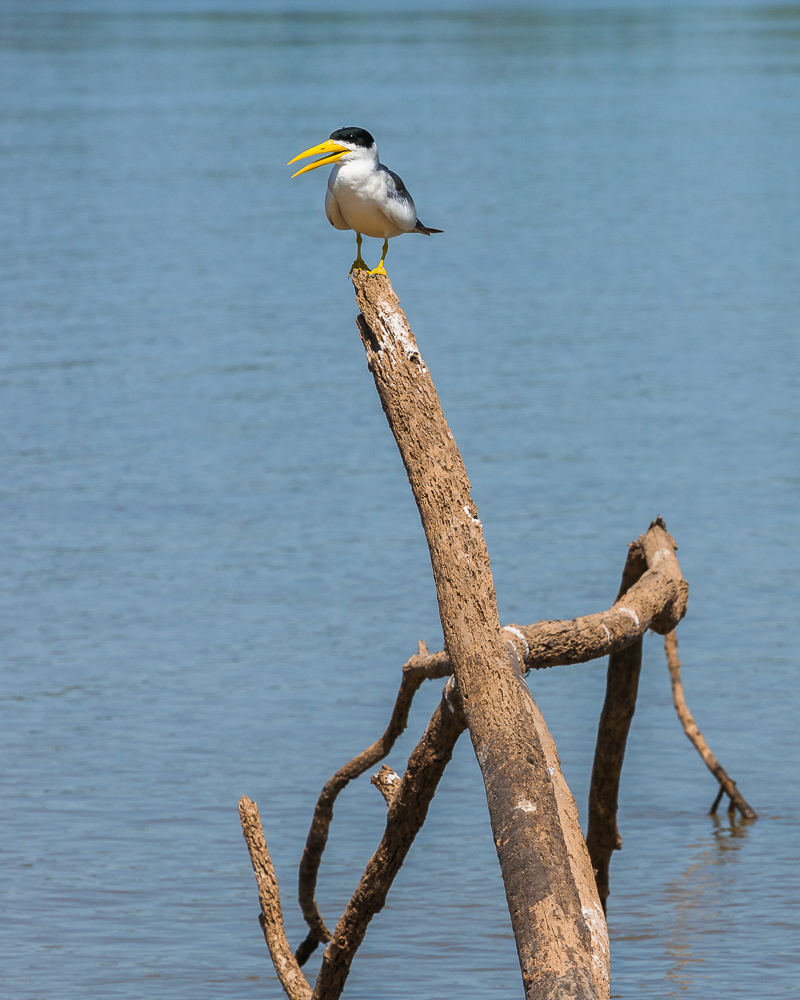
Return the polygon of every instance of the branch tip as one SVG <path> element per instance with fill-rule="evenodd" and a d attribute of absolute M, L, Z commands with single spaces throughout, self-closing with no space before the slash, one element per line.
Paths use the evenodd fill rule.
<path fill-rule="evenodd" d="M 245 839 L 256 879 L 261 910 L 258 917 L 277 974 L 289 1000 L 312 1000 L 312 990 L 288 944 L 284 926 L 278 886 L 273 866 L 264 836 L 257 805 L 245 795 L 238 802 L 243 835 Z"/>
<path fill-rule="evenodd" d="M 665 636 L 665 651 L 671 682 L 674 707 L 686 735 L 720 785 L 720 790 L 711 810 L 711 814 L 715 813 L 724 791 L 730 798 L 728 813 L 738 809 L 742 816 L 748 819 L 757 819 L 757 814 L 748 804 L 711 749 L 697 725 L 688 707 L 683 686 L 681 672 L 682 664 L 678 656 L 678 640 L 674 629 Z"/>

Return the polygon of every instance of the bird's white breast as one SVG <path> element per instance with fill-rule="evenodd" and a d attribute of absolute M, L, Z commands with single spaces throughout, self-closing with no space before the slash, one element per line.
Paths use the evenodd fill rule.
<path fill-rule="evenodd" d="M 375 160 L 359 158 L 349 162 L 346 158 L 333 168 L 328 181 L 329 192 L 336 202 L 342 217 L 350 228 L 367 236 L 384 239 L 394 237 L 413 229 L 416 220 L 412 202 L 410 215 L 414 215 L 406 227 L 397 226 L 397 221 L 406 222 L 405 218 L 398 219 L 394 211 L 396 221 L 391 220 L 384 211 L 384 207 L 397 208 L 390 201 L 393 197 L 389 190 L 390 177 L 387 172 L 379 167 Z"/>

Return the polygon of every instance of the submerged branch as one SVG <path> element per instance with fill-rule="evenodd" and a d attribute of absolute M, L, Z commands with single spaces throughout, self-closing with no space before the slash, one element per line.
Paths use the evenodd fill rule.
<path fill-rule="evenodd" d="M 612 650 L 608 665 L 606 694 L 599 722 L 589 797 L 589 815 L 587 843 L 604 912 L 609 894 L 609 867 L 612 854 L 622 846 L 617 820 L 619 787 L 627 740 L 636 704 L 642 657 L 642 639 L 640 635 L 632 644 Z M 652 608 L 641 635 L 647 627 L 660 632 L 671 631 L 685 614 L 689 587 L 683 578 L 675 553 L 677 546 L 661 518 L 657 518 L 645 534 L 630 546 L 615 607 L 634 614 L 632 595 L 644 589 L 643 584 L 660 577 L 662 586 L 671 595 L 661 608 Z M 644 623 L 639 619 L 637 629 Z"/>
<path fill-rule="evenodd" d="M 730 797 L 730 812 L 737 808 L 742 816 L 749 819 L 756 819 L 757 815 L 738 790 L 735 782 L 731 779 L 714 754 L 697 726 L 686 701 L 681 676 L 681 662 L 677 655 L 678 643 L 676 633 L 672 631 L 665 636 L 665 649 L 671 681 L 674 706 L 687 737 L 692 743 L 720 785 L 720 791 L 710 811 L 714 814 L 724 792 Z"/>
<path fill-rule="evenodd" d="M 588 830 L 586 839 L 604 912 L 606 912 L 609 889 L 609 863 L 613 851 L 621 848 L 622 844 L 617 822 L 619 784 L 629 728 L 635 709 L 641 665 L 643 640 L 640 636 L 631 646 L 611 652 L 607 674 L 606 692 L 599 722 L 590 786 Z M 641 542 L 634 542 L 629 548 L 617 601 L 626 590 L 637 582 L 648 569 Z"/>

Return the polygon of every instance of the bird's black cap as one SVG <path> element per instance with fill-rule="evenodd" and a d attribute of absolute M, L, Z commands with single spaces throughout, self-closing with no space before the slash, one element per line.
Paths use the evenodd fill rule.
<path fill-rule="evenodd" d="M 372 147 L 375 143 L 373 136 L 363 128 L 357 127 L 344 127 L 333 132 L 330 136 L 331 140 L 347 143 L 366 148 Z"/>

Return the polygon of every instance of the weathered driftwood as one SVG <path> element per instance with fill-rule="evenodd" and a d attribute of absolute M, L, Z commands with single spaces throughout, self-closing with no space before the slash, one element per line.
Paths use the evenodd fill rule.
<path fill-rule="evenodd" d="M 713 815 L 724 793 L 728 795 L 730 800 L 729 813 L 738 809 L 742 816 L 749 819 L 757 819 L 757 814 L 749 805 L 739 791 L 735 782 L 731 779 L 714 754 L 697 726 L 686 702 L 681 676 L 681 662 L 677 653 L 678 646 L 677 637 L 674 631 L 670 631 L 665 637 L 665 649 L 671 681 L 674 706 L 687 737 L 692 743 L 720 785 L 720 790 L 710 810 Z"/>
<path fill-rule="evenodd" d="M 605 912 L 609 890 L 609 863 L 613 851 L 621 848 L 622 843 L 617 824 L 618 795 L 621 772 L 629 728 L 635 709 L 642 658 L 643 638 L 639 637 L 634 643 L 610 653 L 605 698 L 600 717 L 589 794 L 589 815 L 586 841 L 595 872 L 598 892 Z M 629 587 L 636 583 L 648 569 L 640 542 L 630 544 L 617 600 L 621 598 Z"/>
<path fill-rule="evenodd" d="M 590 790 L 587 844 L 595 870 L 599 894 L 605 911 L 609 892 L 609 867 L 612 854 L 622 846 L 617 820 L 619 786 L 627 738 L 636 703 L 641 662 L 642 645 L 640 640 L 611 654 L 608 669 L 606 695 L 599 724 Z M 631 545 L 618 600 L 637 578 L 640 584 L 653 570 L 659 570 L 680 596 L 650 622 L 650 629 L 665 636 L 665 648 L 672 685 L 673 701 L 684 731 L 720 784 L 720 792 L 710 810 L 714 813 L 723 793 L 729 794 L 732 810 L 737 807 L 743 816 L 753 819 L 757 816 L 719 762 L 700 732 L 687 706 L 681 679 L 681 664 L 677 654 L 677 637 L 674 629 L 685 612 L 688 586 L 683 579 L 675 554 L 677 546 L 659 518 L 646 534 Z"/>
<path fill-rule="evenodd" d="M 639 577 L 630 575 L 627 562 L 620 592 L 614 605 L 606 611 L 566 621 L 543 621 L 526 626 L 508 625 L 501 630 L 504 643 L 512 645 L 525 670 L 578 663 L 635 647 L 655 619 L 668 613 L 677 605 L 685 607 L 685 597 L 677 581 L 663 571 L 663 567 L 648 571 L 641 540 L 631 546 L 631 552 L 640 553 L 641 567 Z M 317 905 L 315 895 L 319 865 L 326 845 L 336 799 L 347 784 L 386 757 L 405 728 L 412 699 L 422 680 L 440 678 L 452 674 L 452 664 L 445 650 L 430 654 L 422 641 L 417 652 L 403 667 L 403 677 L 389 724 L 382 737 L 345 765 L 326 783 L 317 802 L 300 865 L 299 882 L 299 902 L 309 927 L 308 936 L 295 953 L 302 966 L 320 941 L 329 941 L 331 936 Z M 649 535 L 664 529 L 656 521 L 648 531 Z M 658 550 L 658 538 L 651 548 Z"/>
<path fill-rule="evenodd" d="M 526 626 L 509 625 L 502 629 L 504 641 L 516 651 L 524 641 L 531 645 L 521 651 L 525 669 L 556 665 L 554 650 L 558 650 L 564 665 L 603 655 L 621 656 L 641 649 L 641 638 L 653 620 L 660 621 L 676 607 L 685 609 L 685 584 L 679 575 L 665 573 L 663 565 L 648 572 L 644 549 L 656 552 L 666 544 L 667 534 L 660 519 L 652 524 L 645 535 L 630 546 L 619 594 L 613 606 L 606 611 L 568 621 L 545 621 Z M 342 776 L 355 777 L 388 754 L 401 730 L 393 721 L 407 718 L 409 688 L 403 682 L 400 687 L 389 727 L 382 737 L 338 771 L 325 785 L 318 801 L 301 864 L 300 888 L 301 908 L 304 900 L 311 900 L 310 931 L 297 953 L 301 966 L 317 943 L 314 927 L 325 926 L 314 897 L 319 866 L 327 838 L 335 793 L 345 787 Z M 451 674 L 452 666 L 446 652 L 429 653 L 422 641 L 417 652 L 403 667 L 403 675 L 437 678 Z M 372 779 L 387 800 L 396 791 L 394 772 L 384 766 Z M 610 787 L 605 776 L 608 766 L 595 766 L 597 780 L 602 776 L 603 788 Z M 618 701 L 623 704 L 628 695 L 624 685 Z M 599 866 L 590 848 L 593 864 Z M 316 847 L 312 855 L 309 845 Z M 620 778 L 617 770 L 616 788 Z"/>
<path fill-rule="evenodd" d="M 335 1000 L 340 996 L 356 952 L 362 941 L 372 917 L 383 908 L 388 892 L 426 818 L 429 806 L 458 738 L 466 728 L 460 697 L 454 685 L 449 682 L 428 726 L 409 759 L 407 767 L 388 804 L 386 827 L 380 845 L 370 860 L 354 893 L 339 921 L 324 955 L 313 992 L 286 941 L 277 887 L 255 804 L 245 797 L 239 802 L 242 825 L 256 876 L 262 908 L 260 919 L 277 974 L 290 1000 Z"/>
<path fill-rule="evenodd" d="M 294 956 L 285 938 L 277 885 L 255 805 L 245 797 L 240 802 L 242 825 L 258 884 L 262 910 L 259 919 L 279 978 L 291 1000 L 337 1000 L 371 919 L 380 909 L 420 827 L 459 735 L 468 727 L 481 768 L 528 1000 L 603 1000 L 608 997 L 608 937 L 592 866 L 596 854 L 605 868 L 607 894 L 608 857 L 619 844 L 616 807 L 625 741 L 634 709 L 643 635 L 650 628 L 663 634 L 673 630 L 685 612 L 687 592 L 674 552 L 676 546 L 659 519 L 631 546 L 617 600 L 608 611 L 575 619 L 500 627 L 486 549 L 463 462 L 445 420 L 433 384 L 388 279 L 356 271 L 353 279 L 362 313 L 357 321 L 378 392 L 407 470 L 429 544 L 447 650 L 429 655 L 424 643 L 406 664 L 390 722 L 382 737 L 337 772 L 322 788 L 300 866 L 299 898 L 310 932 Z M 318 873 L 338 793 L 352 780 L 386 756 L 406 726 L 412 700 L 423 679 L 450 676 L 443 697 L 401 777 L 385 766 L 373 779 L 388 804 L 385 833 L 332 935 L 314 900 Z M 556 748 L 522 675 L 530 669 L 584 662 L 610 653 L 609 682 L 593 772 L 589 840 L 596 845 L 591 860 L 579 827 L 575 803 L 562 775 Z M 329 941 L 313 991 L 299 967 L 321 941 Z"/>
<path fill-rule="evenodd" d="M 641 573 L 637 576 L 625 575 L 616 601 L 608 610 L 569 620 L 546 620 L 527 625 L 510 624 L 502 627 L 503 640 L 513 644 L 524 671 L 581 663 L 603 657 L 626 648 L 640 640 L 649 629 L 661 633 L 672 622 L 677 623 L 685 612 L 688 588 L 683 578 L 668 570 L 663 556 L 655 558 L 660 551 L 665 551 L 660 531 L 667 532 L 659 517 L 641 539 L 632 544 L 641 555 Z M 436 671 L 435 676 L 446 676 L 452 673 L 452 664 L 446 652 L 440 651 L 427 657 L 417 656 L 407 662 L 418 662 L 418 669 L 429 668 Z M 649 569 L 641 548 L 645 539 L 654 556 L 654 565 Z M 625 574 L 630 574 L 626 564 Z"/>

